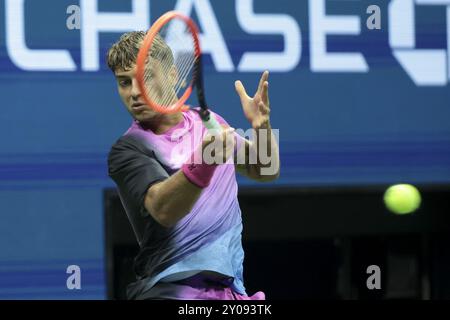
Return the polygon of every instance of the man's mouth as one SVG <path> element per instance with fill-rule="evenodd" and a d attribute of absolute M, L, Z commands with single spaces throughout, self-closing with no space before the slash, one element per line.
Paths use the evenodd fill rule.
<path fill-rule="evenodd" d="M 143 103 L 133 103 L 132 106 L 132 110 L 135 111 L 139 112 L 145 110 L 147 108 L 149 108 Z"/>

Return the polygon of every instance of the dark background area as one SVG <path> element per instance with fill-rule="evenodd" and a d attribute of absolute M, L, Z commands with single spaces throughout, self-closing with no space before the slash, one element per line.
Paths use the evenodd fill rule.
<path fill-rule="evenodd" d="M 448 187 L 421 187 L 422 205 L 415 213 L 402 216 L 391 214 L 384 206 L 382 198 L 386 185 L 368 188 L 306 189 L 292 188 L 266 189 L 242 188 L 239 197 L 244 221 L 243 244 L 245 252 L 244 279 L 248 294 L 263 290 L 270 299 L 450 299 L 450 276 L 446 273 L 450 268 L 450 223 L 448 202 L 450 191 Z M 107 285 L 109 299 L 125 299 L 125 286 L 134 280 L 132 265 L 138 246 L 115 189 L 107 189 L 104 193 L 106 231 Z M 369 276 L 366 268 L 371 265 L 378 265 L 381 271 L 381 289 L 367 290 L 366 282 Z"/>

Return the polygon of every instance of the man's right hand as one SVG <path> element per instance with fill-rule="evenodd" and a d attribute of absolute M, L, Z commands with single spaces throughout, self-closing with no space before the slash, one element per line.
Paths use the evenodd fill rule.
<path fill-rule="evenodd" d="M 205 136 L 202 143 L 202 162 L 207 164 L 216 165 L 226 163 L 231 156 L 233 155 L 235 146 L 235 128 L 225 127 L 222 132 L 208 132 Z M 194 160 L 198 160 L 198 158 Z"/>

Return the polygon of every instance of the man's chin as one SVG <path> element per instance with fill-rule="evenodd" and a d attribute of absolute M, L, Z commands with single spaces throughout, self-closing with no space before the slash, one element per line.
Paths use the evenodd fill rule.
<path fill-rule="evenodd" d="M 133 115 L 134 119 L 140 122 L 145 122 L 153 120 L 158 117 L 158 113 L 155 112 L 151 110 L 146 110 L 142 112 L 136 114 L 135 112 Z"/>

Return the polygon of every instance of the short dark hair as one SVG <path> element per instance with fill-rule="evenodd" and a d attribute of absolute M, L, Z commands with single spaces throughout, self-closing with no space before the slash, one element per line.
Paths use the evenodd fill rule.
<path fill-rule="evenodd" d="M 108 51 L 107 58 L 107 63 L 110 69 L 114 72 L 117 70 L 128 70 L 136 63 L 136 59 L 142 42 L 146 36 L 146 32 L 142 31 L 134 31 L 123 34 L 116 43 L 114 43 Z M 169 46 L 165 42 L 159 34 L 155 36 L 151 54 L 154 58 L 157 54 L 159 60 L 163 61 L 168 59 L 167 63 L 173 64 L 174 59 L 173 54 Z"/>

